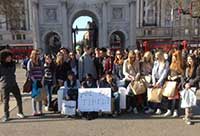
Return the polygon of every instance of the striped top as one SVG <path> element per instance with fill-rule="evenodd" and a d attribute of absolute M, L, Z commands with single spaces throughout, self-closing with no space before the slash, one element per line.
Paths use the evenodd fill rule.
<path fill-rule="evenodd" d="M 53 72 L 50 68 L 50 65 L 49 65 L 45 63 L 44 66 L 44 80 L 50 82 L 54 81 L 53 80 Z"/>
<path fill-rule="evenodd" d="M 30 59 L 27 65 L 27 69 L 29 76 L 32 80 L 40 80 L 41 81 L 43 77 L 44 73 L 44 69 L 41 63 L 38 64 L 40 65 L 33 65 L 32 60 Z"/>

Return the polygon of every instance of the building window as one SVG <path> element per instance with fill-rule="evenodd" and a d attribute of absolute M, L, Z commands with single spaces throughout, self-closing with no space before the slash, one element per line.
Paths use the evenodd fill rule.
<path fill-rule="evenodd" d="M 22 40 L 22 35 L 21 34 L 17 34 L 16 36 L 16 40 Z"/>
<path fill-rule="evenodd" d="M 189 35 L 189 29 L 185 29 L 185 35 Z"/>
<path fill-rule="evenodd" d="M 26 40 L 26 36 L 27 35 L 23 34 L 23 40 Z"/>
<path fill-rule="evenodd" d="M 3 40 L 3 35 L 0 35 L 0 40 Z"/>
<path fill-rule="evenodd" d="M 13 36 L 12 34 L 12 39 L 15 40 L 16 39 L 14 34 Z"/>
<path fill-rule="evenodd" d="M 144 13 L 143 21 L 143 25 L 146 26 L 157 26 L 157 14 L 158 10 L 157 7 L 158 9 L 157 4 L 157 2 L 153 0 L 145 0 L 143 13 Z"/>

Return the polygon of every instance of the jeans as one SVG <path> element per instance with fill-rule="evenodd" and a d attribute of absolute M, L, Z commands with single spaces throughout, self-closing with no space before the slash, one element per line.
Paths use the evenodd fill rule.
<path fill-rule="evenodd" d="M 51 103 L 52 97 L 52 85 L 50 84 L 45 84 L 44 86 L 47 93 L 47 107 L 49 108 Z"/>
<path fill-rule="evenodd" d="M 119 112 L 120 110 L 120 94 L 118 92 L 114 92 L 113 94 L 114 102 L 114 108 L 115 106 L 114 111 L 115 111 Z"/>
<path fill-rule="evenodd" d="M 175 100 L 174 106 L 174 110 L 178 110 L 179 108 L 179 102 L 180 100 L 179 99 L 175 99 L 174 102 Z M 171 110 L 172 110 L 173 104 L 173 100 L 169 100 L 168 101 L 168 109 Z"/>

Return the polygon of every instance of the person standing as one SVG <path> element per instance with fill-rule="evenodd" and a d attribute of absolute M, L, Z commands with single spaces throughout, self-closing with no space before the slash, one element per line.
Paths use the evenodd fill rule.
<path fill-rule="evenodd" d="M 161 88 L 163 86 L 168 75 L 169 69 L 169 63 L 164 57 L 164 56 L 163 52 L 159 51 L 155 53 L 155 59 L 152 71 L 152 82 L 153 88 Z M 157 103 L 159 104 L 154 104 L 156 111 L 155 113 L 159 115 L 160 113 L 161 115 L 161 103 Z"/>
<path fill-rule="evenodd" d="M 92 50 L 92 48 L 88 46 L 86 46 L 84 54 L 80 57 L 79 62 L 79 66 L 78 70 L 79 72 L 79 80 L 81 81 L 85 78 L 87 73 L 89 73 L 95 78 L 93 79 L 97 79 L 97 74 L 95 66 L 94 61 L 91 56 Z"/>
<path fill-rule="evenodd" d="M 180 86 L 181 78 L 184 74 L 183 64 L 181 63 L 183 63 L 182 56 L 180 51 L 175 51 L 172 55 L 172 60 L 170 66 L 168 78 L 168 81 L 172 81 L 177 83 L 176 87 L 175 96 L 173 97 L 168 97 L 167 101 L 168 103 L 168 107 L 167 111 L 164 115 L 164 117 L 170 116 L 172 113 L 173 99 L 175 102 L 174 110 L 173 112 L 173 116 L 171 117 L 176 117 L 178 116 L 179 102 L 180 99 L 179 94 Z"/>
<path fill-rule="evenodd" d="M 51 101 L 52 99 L 52 94 L 53 86 L 55 82 L 55 67 L 56 67 L 55 63 L 54 63 L 52 58 L 50 54 L 46 54 L 45 57 L 44 72 L 43 82 L 45 89 L 45 90 L 47 93 L 47 103 L 45 109 L 47 111 L 49 110 Z"/>
<path fill-rule="evenodd" d="M 188 55 L 187 60 L 187 67 L 185 71 L 185 75 L 182 77 L 181 82 L 183 89 L 184 90 L 180 92 L 181 94 L 182 101 L 181 102 L 181 108 L 184 108 L 185 110 L 185 117 L 182 119 L 184 119 L 186 124 L 190 125 L 192 124 L 191 120 L 192 112 L 192 106 L 194 106 L 195 97 L 195 93 L 194 89 L 198 89 L 200 86 L 199 87 L 200 75 L 200 66 L 198 66 L 196 60 L 195 56 L 191 54 L 192 55 Z"/>
<path fill-rule="evenodd" d="M 14 97 L 15 97 L 17 102 L 18 110 L 17 116 L 20 118 L 24 118 L 23 110 L 22 105 L 22 100 L 19 87 L 18 86 L 16 81 L 16 77 L 15 72 L 16 72 L 16 68 L 15 61 L 14 63 L 12 56 L 14 55 L 8 50 L 2 50 L 0 53 L 0 88 L 3 94 L 4 112 L 4 117 L 2 118 L 2 122 L 7 122 L 9 119 L 9 105 L 10 93 L 13 93 Z"/>
<path fill-rule="evenodd" d="M 39 56 L 40 58 L 40 54 L 38 50 L 37 49 L 33 49 L 35 50 L 32 50 L 30 57 L 30 59 L 27 66 L 28 75 L 29 77 L 32 81 L 33 82 L 32 87 L 32 104 L 33 116 L 40 115 L 42 115 L 42 100 L 37 101 L 36 98 L 36 96 L 41 95 L 37 93 L 41 91 L 42 90 L 38 90 L 42 88 L 42 80 L 44 73 L 44 68 L 42 62 L 41 63 Z M 36 106 L 38 101 L 39 105 L 39 110 L 37 113 L 37 109 Z"/>
<path fill-rule="evenodd" d="M 114 71 L 112 71 L 115 76 L 116 80 L 118 81 L 123 80 L 124 76 L 123 71 L 123 65 L 124 61 L 123 56 L 120 50 L 117 50 L 116 53 L 114 61 L 113 70 Z"/>

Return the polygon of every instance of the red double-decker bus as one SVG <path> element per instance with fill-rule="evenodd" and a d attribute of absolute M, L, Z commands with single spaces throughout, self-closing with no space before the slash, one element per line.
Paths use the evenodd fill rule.
<path fill-rule="evenodd" d="M 11 50 L 14 56 L 13 55 L 14 59 L 18 60 L 23 59 L 27 56 L 30 56 L 30 54 L 33 49 L 33 44 L 9 44 L 11 45 L 1 46 L 0 45 L 0 50 L 7 48 Z"/>

